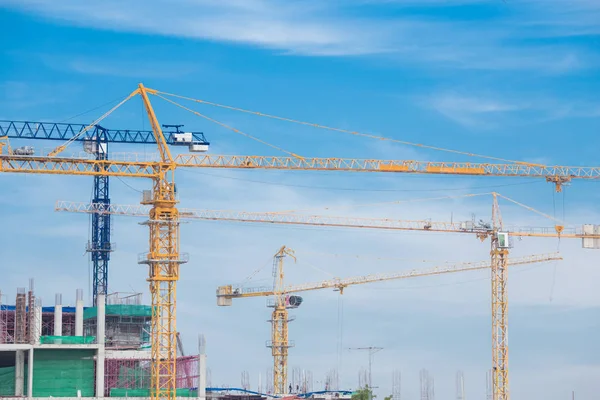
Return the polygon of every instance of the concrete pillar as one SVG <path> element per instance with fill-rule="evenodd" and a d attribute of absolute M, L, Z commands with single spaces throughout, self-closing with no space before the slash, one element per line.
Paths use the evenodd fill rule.
<path fill-rule="evenodd" d="M 77 289 L 76 296 L 76 302 L 75 325 L 75 336 L 83 336 L 83 293 L 82 289 Z"/>
<path fill-rule="evenodd" d="M 198 398 L 202 400 L 206 399 L 206 356 L 205 352 L 206 344 L 205 340 L 204 335 L 199 335 L 199 347 L 198 370 L 199 374 L 198 385 Z"/>
<path fill-rule="evenodd" d="M 62 336 L 62 295 L 60 294 L 56 294 L 55 302 L 54 317 L 54 336 Z"/>
<path fill-rule="evenodd" d="M 29 349 L 28 366 L 28 376 L 27 397 L 32 399 L 33 395 L 33 385 L 34 355 L 34 351 L 33 347 Z"/>
<path fill-rule="evenodd" d="M 34 325 L 31 330 L 32 337 L 31 338 L 33 344 L 40 344 L 40 340 L 42 331 L 42 304 L 40 298 L 35 298 L 35 304 L 33 312 L 33 321 Z"/>
<path fill-rule="evenodd" d="M 24 350 L 17 350 L 15 353 L 15 396 L 19 397 L 24 395 L 24 380 L 25 358 L 25 354 Z"/>
<path fill-rule="evenodd" d="M 106 321 L 105 312 L 105 294 L 98 294 L 97 297 L 97 342 L 99 346 L 96 359 L 96 397 L 100 398 L 104 397 L 104 392 L 105 384 L 104 380 L 105 370 L 105 325 Z"/>
<path fill-rule="evenodd" d="M 198 393 L 198 397 L 203 400 L 206 398 L 206 354 L 200 354 L 199 357 L 199 378 Z"/>

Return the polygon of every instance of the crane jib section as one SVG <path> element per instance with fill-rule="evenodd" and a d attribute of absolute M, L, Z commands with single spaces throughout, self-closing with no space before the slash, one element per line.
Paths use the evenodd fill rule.
<path fill-rule="evenodd" d="M 54 174 L 96 176 L 110 176 L 131 177 L 156 178 L 159 173 L 159 165 L 154 162 L 134 162 L 107 160 L 100 160 L 69 158 L 43 157 L 0 155 L 0 172 L 23 173 Z"/>
<path fill-rule="evenodd" d="M 492 232 L 491 224 L 477 224 L 473 221 L 448 222 L 425 220 L 404 220 L 388 218 L 375 218 L 353 217 L 318 215 L 305 215 L 293 213 L 273 212 L 255 212 L 179 208 L 180 219 L 219 220 L 238 222 L 246 222 L 333 227 L 395 230 L 464 233 L 487 236 Z M 143 205 L 96 204 L 90 203 L 63 201 L 57 201 L 55 211 L 83 213 L 90 213 L 144 217 L 148 215 L 150 208 Z M 564 227 L 559 234 L 554 227 L 536 227 L 510 226 L 502 229 L 513 236 L 534 237 L 586 238 L 600 239 L 600 235 L 587 232 L 582 228 Z"/>
<path fill-rule="evenodd" d="M 380 172 L 467 175 L 493 176 L 534 177 L 543 178 L 590 179 L 600 179 L 600 167 L 585 167 L 545 166 L 529 164 L 502 164 L 459 162 L 428 162 L 408 160 L 347 159 L 343 158 L 311 158 L 267 156 L 237 156 L 181 154 L 175 158 L 175 163 L 180 167 L 217 168 L 249 168 L 272 169 L 305 170 L 328 170 Z"/>
<path fill-rule="evenodd" d="M 31 139 L 56 140 L 63 141 L 70 140 L 83 141 L 92 140 L 99 136 L 101 136 L 105 142 L 116 143 L 155 144 L 156 140 L 153 131 L 143 130 L 113 129 L 109 129 L 96 125 L 92 126 L 89 130 L 87 125 L 83 124 L 60 123 L 29 121 L 20 121 L 0 120 L 0 137 L 5 136 L 10 138 Z M 194 142 L 209 144 L 202 132 L 190 132 L 191 138 Z M 163 132 L 168 144 L 177 144 L 177 134 L 180 132 Z"/>

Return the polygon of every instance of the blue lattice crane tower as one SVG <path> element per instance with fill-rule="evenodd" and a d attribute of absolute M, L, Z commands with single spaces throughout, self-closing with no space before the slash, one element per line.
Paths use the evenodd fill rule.
<path fill-rule="evenodd" d="M 78 124 L 0 120 L 0 138 L 5 137 L 18 139 L 55 140 L 65 141 L 72 140 L 82 142 L 86 152 L 93 154 L 97 160 L 108 159 L 108 143 L 147 144 L 156 143 L 153 132 L 142 130 L 114 130 L 95 125 L 88 129 L 88 125 Z M 110 253 L 114 250 L 114 246 L 111 242 L 111 218 L 109 214 L 92 214 L 91 239 L 87 246 L 87 250 L 90 254 L 93 267 L 93 304 L 95 304 L 98 294 L 108 294 L 108 277 Z M 202 132 L 184 132 L 180 130 L 184 125 L 162 125 L 166 128 L 175 128 L 175 131 L 163 132 L 169 145 L 180 146 L 187 146 L 191 152 L 204 152 L 208 150 L 209 144 Z M 94 182 L 92 203 L 106 205 L 110 205 L 109 180 L 108 176 L 94 176 Z M 31 146 L 21 146 L 12 150 L 15 155 L 35 155 L 35 149 Z"/>
<path fill-rule="evenodd" d="M 92 287 L 93 293 L 93 304 L 96 304 L 96 299 L 98 294 L 107 294 L 108 284 L 108 271 L 110 255 L 114 247 L 110 240 L 111 234 L 111 220 L 110 215 L 102 214 L 97 214 L 92 216 L 91 239 L 88 243 L 87 250 L 90 254 L 93 267 L 93 279 Z M 103 160 L 108 158 L 108 143 L 107 130 L 98 125 L 97 134 L 90 140 L 84 142 L 84 147 L 89 152 L 94 154 L 97 160 Z M 107 206 L 110 204 L 109 188 L 109 176 L 94 176 L 94 182 L 92 203 Z"/>

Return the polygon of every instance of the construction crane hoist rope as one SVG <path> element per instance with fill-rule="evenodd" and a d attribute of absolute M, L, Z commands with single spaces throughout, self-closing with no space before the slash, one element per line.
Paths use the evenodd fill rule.
<path fill-rule="evenodd" d="M 91 125 L 68 123 L 58 123 L 35 121 L 22 121 L 0 120 L 0 137 L 19 140 L 54 141 L 74 141 L 81 142 L 85 153 L 93 155 L 96 160 L 105 160 L 109 158 L 109 144 L 157 144 L 153 131 L 142 130 L 108 129 L 96 123 Z M 96 304 L 97 294 L 108 294 L 108 280 L 110 256 L 116 246 L 111 241 L 111 220 L 110 215 L 93 214 L 91 222 L 91 237 L 86 246 L 92 263 L 92 304 Z M 172 146 L 187 146 L 190 152 L 204 152 L 208 150 L 210 144 L 202 132 L 182 132 L 183 125 L 164 125 L 162 127 L 174 129 L 163 133 L 168 144 Z M 110 193 L 109 176 L 94 176 L 93 192 L 91 204 L 102 205 L 110 205 Z M 37 150 L 32 146 L 26 145 L 10 150 L 8 154 L 28 156 L 34 156 Z"/>
<path fill-rule="evenodd" d="M 274 256 L 274 267 L 273 274 L 275 282 L 271 291 L 263 288 L 242 288 L 231 285 L 220 286 L 217 290 L 217 305 L 222 306 L 232 306 L 232 299 L 269 296 L 273 296 L 273 300 L 266 302 L 268 306 L 273 308 L 271 322 L 271 339 L 266 345 L 272 349 L 274 375 L 273 379 L 276 396 L 287 394 L 287 380 L 288 350 L 295 345 L 288 338 L 288 324 L 291 320 L 288 314 L 288 309 L 294 309 L 299 307 L 303 301 L 302 297 L 289 294 L 324 289 L 336 289 L 342 294 L 345 288 L 357 285 L 395 280 L 487 269 L 491 268 L 490 262 L 467 263 L 430 268 L 431 269 L 401 271 L 394 273 L 383 273 L 345 278 L 338 278 L 317 282 L 285 286 L 284 258 L 289 257 L 296 261 L 294 251 L 284 245 Z M 554 254 L 530 256 L 510 260 L 507 265 L 519 265 L 556 260 L 563 260 L 559 253 Z"/>
<path fill-rule="evenodd" d="M 174 174 L 177 168 L 209 168 L 376 172 L 419 174 L 518 177 L 542 178 L 555 184 L 557 192 L 561 190 L 562 185 L 574 179 L 600 179 L 600 167 L 541 166 L 536 164 L 516 163 L 504 164 L 449 162 L 421 162 L 409 160 L 387 160 L 359 159 L 208 155 L 180 154 L 173 158 L 169 149 L 169 143 L 162 130 L 149 99 L 149 95 L 159 95 L 158 90 L 146 88 L 142 83 L 125 99 L 141 96 L 148 116 L 160 159 L 151 161 L 119 161 L 108 157 L 100 159 L 90 159 L 86 157 L 67 157 L 60 154 L 72 140 L 68 138 L 66 144 L 58 147 L 46 156 L 27 155 L 30 150 L 4 153 L 4 148 L 10 149 L 7 135 L 0 136 L 0 172 L 104 177 L 110 176 L 148 178 L 153 180 L 152 197 L 144 199 L 144 204 L 152 206 L 147 224 L 150 231 L 149 252 L 140 257 L 139 262 L 148 264 L 150 289 L 152 296 L 152 362 L 151 395 L 153 399 L 163 398 L 174 399 L 176 376 L 175 366 L 176 348 L 175 296 L 180 264 L 186 261 L 186 256 L 179 253 L 179 214 L 176 205 Z M 495 379 L 495 400 L 508 400 L 508 383 L 501 379 Z M 497 272 L 502 268 L 504 256 L 499 256 L 492 265 L 494 283 L 506 278 Z M 508 373 L 506 366 L 494 363 L 494 374 Z"/>
<path fill-rule="evenodd" d="M 181 219 L 197 219 L 202 220 L 244 222 L 331 227 L 436 232 L 473 234 L 482 241 L 489 237 L 492 245 L 491 259 L 492 265 L 504 264 L 508 258 L 508 250 L 514 237 L 568 238 L 581 239 L 583 248 L 598 248 L 600 244 L 600 228 L 594 225 L 585 225 L 579 230 L 558 225 L 551 227 L 529 227 L 503 228 L 497 197 L 499 196 L 539 214 L 537 210 L 499 194 L 493 192 L 492 223 L 469 221 L 445 222 L 426 220 L 404 220 L 306 215 L 289 212 L 256 212 L 189 209 L 180 209 Z M 146 216 L 148 211 L 146 207 L 138 205 L 111 205 L 107 207 L 98 207 L 85 203 L 58 201 L 55 210 L 62 211 L 84 213 L 108 213 L 113 215 L 134 216 Z M 492 323 L 494 327 L 507 326 L 507 308 L 506 285 L 500 285 L 500 291 L 497 283 L 507 280 L 505 268 L 501 276 L 493 275 L 492 284 Z M 493 354 L 502 353 L 504 357 L 494 358 L 494 365 L 503 362 L 508 372 L 507 357 L 508 353 L 507 330 L 503 329 L 499 334 L 497 329 L 493 336 L 494 350 Z M 245 297 L 262 296 L 265 290 L 255 288 L 243 293 Z M 231 305 L 231 298 L 236 297 L 219 296 L 219 305 Z M 223 288 L 224 293 L 239 295 L 241 289 L 231 289 Z"/>

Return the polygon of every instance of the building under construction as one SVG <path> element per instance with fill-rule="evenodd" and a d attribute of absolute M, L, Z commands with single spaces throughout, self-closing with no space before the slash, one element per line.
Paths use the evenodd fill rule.
<path fill-rule="evenodd" d="M 13 305 L 3 304 L 0 294 L 0 397 L 7 398 L 80 397 L 149 397 L 151 384 L 150 327 L 152 311 L 150 306 L 141 304 L 141 294 L 128 295 L 114 294 L 107 296 L 100 295 L 96 307 L 84 307 L 83 292 L 78 289 L 75 307 L 62 305 L 62 295 L 56 295 L 55 306 L 43 306 L 41 300 L 35 296 L 32 279 L 28 290 L 19 287 Z M 204 397 L 205 380 L 199 378 L 204 367 L 205 355 L 180 355 L 177 359 L 177 397 Z"/>

